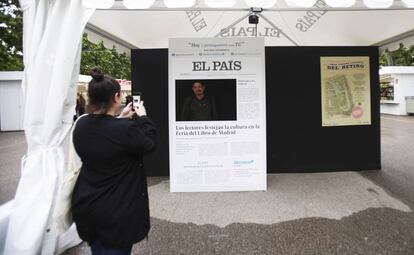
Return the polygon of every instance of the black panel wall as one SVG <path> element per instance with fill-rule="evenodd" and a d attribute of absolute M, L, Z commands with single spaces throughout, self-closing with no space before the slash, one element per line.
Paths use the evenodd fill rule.
<path fill-rule="evenodd" d="M 381 169 L 380 150 L 380 121 L 379 106 L 378 47 L 266 47 L 266 54 L 267 134 L 267 168 L 269 173 L 319 172 L 376 169 Z M 322 127 L 321 122 L 320 56 L 370 56 L 371 76 L 371 102 L 372 126 L 362 126 Z M 148 114 L 154 121 L 158 127 L 158 148 L 156 152 L 146 158 L 146 168 L 149 176 L 167 176 L 169 172 L 168 117 L 168 49 L 132 50 L 132 90 L 141 91 L 148 110 Z"/>
<path fill-rule="evenodd" d="M 266 74 L 267 116 L 268 168 L 270 172 L 307 172 L 376 169 L 380 169 L 380 128 L 379 99 L 378 48 L 374 47 L 271 47 L 266 49 Z M 372 125 L 365 126 L 321 127 L 321 91 L 320 56 L 370 56 L 371 76 L 371 97 Z"/>
<path fill-rule="evenodd" d="M 169 176 L 169 145 L 168 122 L 168 51 L 165 49 L 152 49 L 150 50 L 132 50 L 131 54 L 132 70 L 132 90 L 142 92 L 142 101 L 144 101 L 148 115 L 157 127 L 157 150 L 144 158 L 145 168 L 149 176 Z"/>

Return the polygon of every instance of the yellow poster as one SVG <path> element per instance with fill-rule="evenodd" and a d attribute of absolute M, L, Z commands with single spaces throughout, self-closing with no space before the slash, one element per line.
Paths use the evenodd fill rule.
<path fill-rule="evenodd" d="M 356 57 L 321 57 L 321 70 L 322 126 L 335 126 L 358 125 L 371 125 L 371 119 L 370 69 L 368 56 Z"/>

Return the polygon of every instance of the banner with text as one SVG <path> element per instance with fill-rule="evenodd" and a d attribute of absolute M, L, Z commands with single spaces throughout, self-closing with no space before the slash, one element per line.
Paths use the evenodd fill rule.
<path fill-rule="evenodd" d="M 194 39 L 169 39 L 169 114 L 170 170 L 170 192 L 246 191 L 253 190 L 266 190 L 266 126 L 265 69 L 264 38 L 198 38 Z"/>

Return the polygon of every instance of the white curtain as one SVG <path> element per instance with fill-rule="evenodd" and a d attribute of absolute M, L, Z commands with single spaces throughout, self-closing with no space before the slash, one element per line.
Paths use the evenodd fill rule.
<path fill-rule="evenodd" d="M 62 202 L 62 192 L 63 180 L 68 170 L 67 165 L 66 145 L 73 118 L 76 99 L 76 92 L 80 61 L 81 37 L 86 24 L 94 10 L 83 7 L 80 0 L 20 0 L 24 15 L 24 33 L 23 37 L 25 73 L 23 88 L 25 96 L 25 114 L 24 125 L 28 148 L 27 154 L 22 160 L 22 172 L 10 217 L 4 254 L 53 254 L 61 252 L 66 248 L 79 242 L 74 225 L 70 226 L 65 222 L 61 222 L 63 215 L 57 215 Z M 68 203 L 69 196 L 63 203 Z"/>

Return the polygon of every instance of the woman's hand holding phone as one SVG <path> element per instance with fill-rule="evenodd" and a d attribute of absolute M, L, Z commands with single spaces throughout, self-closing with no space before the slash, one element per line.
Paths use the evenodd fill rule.
<path fill-rule="evenodd" d="M 136 114 L 140 117 L 142 116 L 146 116 L 146 110 L 143 101 L 140 101 L 138 106 L 133 105 L 133 103 L 132 102 L 125 106 L 120 115 L 119 114 L 119 118 L 132 118 L 134 114 Z"/>
<path fill-rule="evenodd" d="M 144 101 L 141 100 L 139 103 L 139 106 L 135 106 L 134 104 L 135 113 L 140 117 L 148 115 L 146 114 L 146 110 L 144 105 Z"/>
<path fill-rule="evenodd" d="M 132 109 L 132 102 L 130 103 L 124 107 L 124 108 L 119 116 L 119 118 L 131 118 L 135 113 Z"/>

